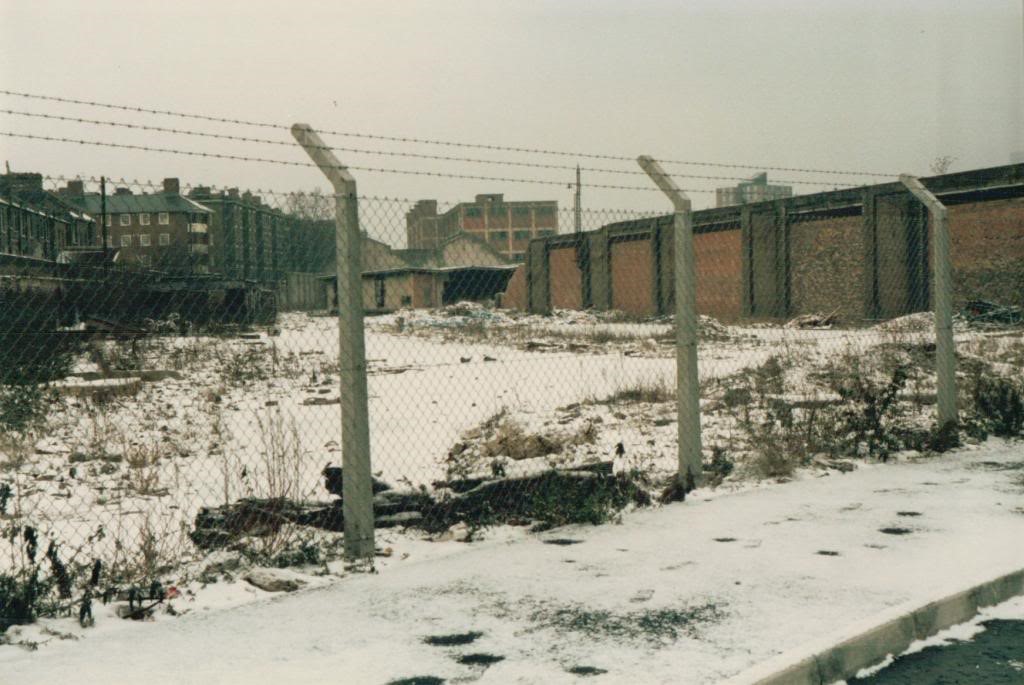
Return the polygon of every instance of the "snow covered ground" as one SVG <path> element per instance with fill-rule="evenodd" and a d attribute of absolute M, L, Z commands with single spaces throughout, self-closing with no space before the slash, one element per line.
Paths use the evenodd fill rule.
<path fill-rule="evenodd" d="M 171 601 L 178 617 L 159 612 L 153 621 L 140 624 L 100 613 L 95 627 L 84 631 L 68 618 L 12 630 L 22 638 L 48 642 L 41 651 L 0 647 L 0 673 L 11 683 L 108 683 L 140 678 L 153 683 L 347 682 L 383 684 L 417 676 L 438 678 L 419 682 L 543 683 L 713 683 L 806 643 L 846 637 L 850 628 L 899 605 L 923 603 L 1024 566 L 1024 451 L 1020 442 L 992 441 L 943 455 L 869 464 L 847 474 L 802 472 L 791 482 L 728 492 L 702 489 L 683 503 L 628 514 L 619 525 L 568 527 L 537 536 L 506 528 L 491 530 L 484 540 L 468 544 L 397 540 L 381 574 L 307 578 L 314 587 L 288 595 L 269 595 L 240 583 L 218 583 Z M 219 597 L 214 607 L 202 592 Z"/>
<path fill-rule="evenodd" d="M 84 356 L 51 407 L 46 425 L 27 441 L 0 441 L 0 480 L 12 493 L 0 515 L 0 528 L 34 525 L 44 538 L 55 539 L 68 566 L 87 567 L 96 556 L 105 560 L 107 578 L 120 577 L 123 584 L 156 580 L 178 587 L 193 612 L 250 601 L 261 594 L 242 582 L 208 584 L 214 578 L 239 580 L 250 561 L 225 553 L 200 553 L 188 538 L 197 510 L 251 496 L 328 501 L 321 474 L 324 465 L 341 463 L 336 319 L 287 313 L 275 330 L 225 337 L 159 337 L 140 342 L 137 348 L 108 343 L 102 353 L 104 365 L 147 371 L 112 381 L 95 379 L 100 366 L 95 356 Z M 404 312 L 367 320 L 372 456 L 376 476 L 395 485 L 421 486 L 488 466 L 475 443 L 454 458 L 449 454 L 485 421 L 500 414 L 530 434 L 588 434 L 559 454 L 502 463 L 508 476 L 567 463 L 614 459 L 616 469 L 641 472 L 656 491 L 676 466 L 675 367 L 671 321 L 626 321 L 620 315 L 557 311 L 554 317 L 511 315 L 469 305 L 442 312 Z M 876 468 L 873 459 L 810 458 L 792 473 L 767 476 L 752 460 L 750 428 L 765 418 L 764 401 L 825 402 L 835 398 L 809 379 L 810 372 L 845 354 L 897 349 L 900 356 L 927 345 L 930 321 L 926 314 L 865 330 L 805 330 L 763 325 L 735 327 L 702 318 L 700 353 L 706 458 L 716 447 L 732 460 L 732 472 L 718 474 L 718 488 L 698 491 L 700 500 L 759 489 L 781 478 L 806 479 L 859 467 Z M 461 557 L 466 549 L 461 543 L 428 541 L 415 531 L 387 530 L 378 533 L 378 570 L 401 569 L 408 561 Z M 321 584 L 345 569 L 330 556 L 338 550 L 338 534 L 289 531 L 288 535 L 255 541 L 255 551 L 264 560 L 305 545 L 318 545 L 327 561 L 305 571 L 322 573 Z M 1020 333 L 962 331 L 958 332 L 959 352 L 1003 364 L 1008 372 L 1024 363 Z M 783 390 L 759 389 L 766 360 L 782 359 Z M 0 541 L 0 571 L 24 564 L 21 542 Z M 522 528 L 498 528 L 487 532 L 491 546 L 533 539 Z M 905 401 L 910 423 L 928 422 L 931 406 L 917 399 Z M 26 644 L 61 641 L 28 628 L 6 637 Z M 921 397 L 934 390 L 927 375 L 912 380 L 907 390 Z M 624 518 L 631 527 L 648 520 L 644 512 L 628 512 Z M 736 394 L 748 383 L 760 398 Z M 921 454 L 908 450 L 897 457 L 916 458 Z"/>

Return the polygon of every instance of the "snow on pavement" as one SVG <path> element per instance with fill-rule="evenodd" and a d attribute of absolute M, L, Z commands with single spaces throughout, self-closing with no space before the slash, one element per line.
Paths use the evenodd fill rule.
<path fill-rule="evenodd" d="M 620 526 L 572 527 L 516 539 L 502 533 L 443 557 L 391 562 L 385 574 L 352 576 L 291 595 L 144 624 L 106 619 L 78 640 L 59 641 L 40 652 L 0 647 L 0 681 L 7 683 L 110 683 L 141 679 L 149 683 L 384 683 L 416 676 L 434 676 L 448 682 L 513 683 L 639 683 L 717 682 L 764 660 L 908 602 L 924 602 L 1024 566 L 1024 446 L 992 440 L 981 447 L 911 462 L 868 465 L 846 475 L 805 476 L 794 482 L 729 493 L 702 490 L 687 502 L 625 515 Z M 468 633 L 462 646 L 431 646 L 423 638 Z"/>

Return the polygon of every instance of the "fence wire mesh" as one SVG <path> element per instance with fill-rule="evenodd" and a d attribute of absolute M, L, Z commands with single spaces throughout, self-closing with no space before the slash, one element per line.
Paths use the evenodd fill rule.
<path fill-rule="evenodd" d="M 0 200 L 2 350 L 0 468 L 0 574 L 22 581 L 47 563 L 52 571 L 35 591 L 47 596 L 48 610 L 79 610 L 93 593 L 150 587 L 182 574 L 203 577 L 226 552 L 274 564 L 327 564 L 342 552 L 341 408 L 353 398 L 342 371 L 360 364 L 339 350 L 334 197 L 331 193 L 254 191 L 165 183 L 111 182 L 6 177 Z M 606 521 L 628 508 L 679 497 L 673 218 L 660 211 L 568 209 L 553 201 L 513 201 L 492 193 L 456 203 L 358 196 L 374 521 L 382 554 L 410 536 L 466 540 L 488 525 L 509 524 L 544 529 L 568 523 Z M 923 207 L 903 190 L 889 186 L 797 202 L 782 200 L 694 213 L 704 486 L 721 487 L 854 469 L 865 460 L 920 454 L 988 434 L 1019 435 L 1024 421 L 1020 369 L 1024 367 L 1021 316 L 1024 208 L 1020 192 L 987 194 L 972 187 L 950 196 L 959 388 L 960 430 L 941 430 L 935 421 L 935 343 L 930 282 L 932 226 Z M 0 610 L 0 627 L 23 617 L 16 602 Z"/>

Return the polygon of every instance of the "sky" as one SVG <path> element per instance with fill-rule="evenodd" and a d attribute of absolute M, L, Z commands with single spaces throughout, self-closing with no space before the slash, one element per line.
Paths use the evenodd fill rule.
<path fill-rule="evenodd" d="M 366 137 L 323 134 L 342 162 L 351 166 L 363 195 L 462 201 L 482 192 L 504 193 L 507 199 L 572 201 L 573 166 L 582 165 L 584 208 L 666 209 L 668 204 L 632 160 L 640 154 L 693 164 L 666 164 L 699 208 L 714 205 L 714 188 L 767 169 L 770 181 L 796 181 L 796 193 L 893 180 L 902 171 L 926 176 L 937 156 L 953 157 L 952 171 L 1024 162 L 1024 61 L 1022 0 L 690 1 L 559 0 L 390 2 L 179 0 L 166 2 L 0 0 L 0 80 L 3 90 L 276 124 L 255 127 L 0 95 L 3 110 L 111 121 L 272 140 L 279 144 L 235 141 L 0 113 L 0 131 L 287 161 L 297 165 L 210 158 L 0 136 L 0 157 L 15 171 L 151 180 L 179 176 L 183 183 L 288 191 L 328 186 L 287 131 L 290 123 L 305 122 L 320 130 L 571 152 L 557 155 L 397 142 Z M 376 172 L 366 167 L 537 181 L 532 183 Z M 352 150 L 464 157 L 501 162 L 484 164 L 356 152 Z M 578 153 L 623 157 L 597 160 Z M 839 174 L 835 171 L 870 172 L 873 176 Z M 513 166 L 509 161 L 558 167 Z"/>

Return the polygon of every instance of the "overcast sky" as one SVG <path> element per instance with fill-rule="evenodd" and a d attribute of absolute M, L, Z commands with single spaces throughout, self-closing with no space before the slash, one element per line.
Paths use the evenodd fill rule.
<path fill-rule="evenodd" d="M 0 80 L 6 90 L 278 123 L 307 122 L 320 129 L 584 152 L 742 165 L 746 167 L 672 166 L 680 174 L 747 176 L 765 166 L 923 174 L 937 155 L 955 156 L 954 171 L 1005 164 L 1024 149 L 1022 0 L 882 0 L 777 2 L 615 0 L 482 2 L 196 1 L 78 1 L 0 0 Z M 317 170 L 0 137 L 0 155 L 14 170 L 151 179 L 178 175 L 184 182 L 288 190 L 326 186 Z M 570 206 L 572 171 L 446 162 L 339 152 L 342 161 L 354 165 L 558 181 L 556 186 L 354 172 L 364 194 L 459 201 L 480 192 L 504 192 L 510 199 L 553 199 Z M 46 120 L 1 113 L 2 130 L 306 162 L 297 147 L 234 142 Z M 291 141 L 288 130 L 255 128 L 78 106 L 0 95 L 1 108 Z M 393 143 L 333 135 L 327 142 L 350 147 L 637 171 L 630 162 Z M 589 207 L 665 208 L 658 193 L 585 188 L 589 184 L 649 185 L 643 176 L 584 172 L 584 204 Z M 771 170 L 770 179 L 813 181 L 797 192 L 889 179 Z M 679 177 L 680 186 L 706 190 L 729 183 Z M 713 193 L 693 193 L 697 207 L 713 205 Z"/>

